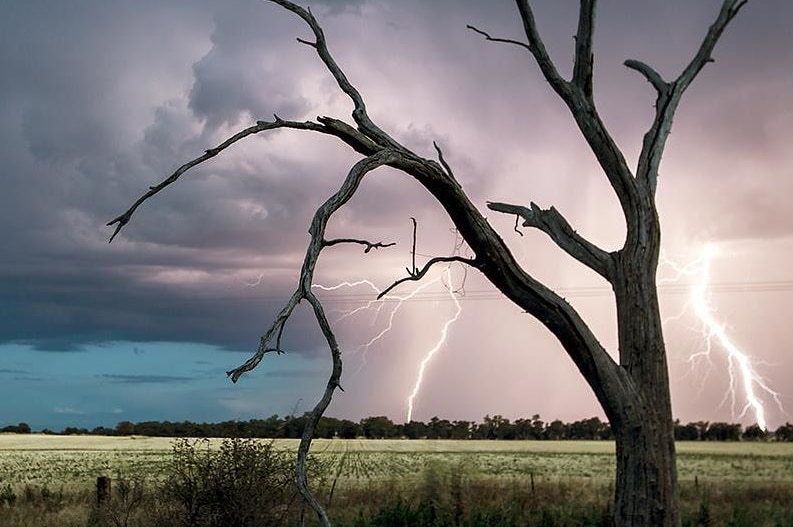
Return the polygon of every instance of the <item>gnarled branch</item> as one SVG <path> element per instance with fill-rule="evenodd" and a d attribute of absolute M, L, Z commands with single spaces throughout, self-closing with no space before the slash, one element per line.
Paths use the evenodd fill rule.
<path fill-rule="evenodd" d="M 518 46 L 530 51 L 531 51 L 530 46 L 526 43 L 511 39 L 507 39 L 503 38 L 493 37 L 488 33 L 474 26 L 469 24 L 466 28 L 473 31 L 478 34 L 484 36 L 487 41 L 502 43 L 506 43 Z"/>
<path fill-rule="evenodd" d="M 433 145 L 438 155 L 438 158 L 440 163 L 449 177 L 456 180 L 452 169 L 450 165 L 446 161 L 443 153 L 439 145 L 433 140 Z"/>
<path fill-rule="evenodd" d="M 253 356 L 243 364 L 227 373 L 235 383 L 240 376 L 256 367 L 267 352 L 271 351 L 270 342 L 275 335 L 280 333 L 299 302 L 305 298 L 312 307 L 318 324 L 328 344 L 332 358 L 333 368 L 323 395 L 310 414 L 301 438 L 298 454 L 297 482 L 300 493 L 315 512 L 321 524 L 326 527 L 330 527 L 330 522 L 323 508 L 310 492 L 306 479 L 305 468 L 305 461 L 313 436 L 314 429 L 331 400 L 334 391 L 340 384 L 342 368 L 341 353 L 335 336 L 326 317 L 321 304 L 311 290 L 315 268 L 321 252 L 328 245 L 324 238 L 327 224 L 333 214 L 353 197 L 365 175 L 378 167 L 393 161 L 395 157 L 395 151 L 384 149 L 356 163 L 351 169 L 338 191 L 333 195 L 315 212 L 309 232 L 311 236 L 310 242 L 305 255 L 297 288 L 272 325 L 261 339 L 260 344 Z"/>
<path fill-rule="evenodd" d="M 668 82 L 664 81 L 661 75 L 652 67 L 640 61 L 632 59 L 628 59 L 624 63 L 625 66 L 638 72 L 644 76 L 653 86 L 658 93 L 659 97 L 661 95 L 667 94 L 671 86 Z"/>
<path fill-rule="evenodd" d="M 395 246 L 395 242 L 388 243 L 378 242 L 370 242 L 366 240 L 347 238 L 341 238 L 324 241 L 323 243 L 324 247 L 328 247 L 340 244 L 359 244 L 365 246 L 364 253 L 369 253 L 373 249 L 385 248 Z"/>
<path fill-rule="evenodd" d="M 560 248 L 573 257 L 608 280 L 611 280 L 612 264 L 610 254 L 587 240 L 575 231 L 561 213 L 553 207 L 549 209 L 542 209 L 532 201 L 529 207 L 496 202 L 487 202 L 488 208 L 495 211 L 515 215 L 524 219 L 523 226 L 536 228 L 547 234 Z"/>
<path fill-rule="evenodd" d="M 628 227 L 628 240 L 638 237 L 638 224 L 640 223 L 635 206 L 638 201 L 637 191 L 633 175 L 622 153 L 607 130 L 598 113 L 592 95 L 592 76 L 593 60 L 592 43 L 594 27 L 595 0 L 581 0 L 576 38 L 574 69 L 571 83 L 562 78 L 552 61 L 540 36 L 536 21 L 528 0 L 516 0 L 531 53 L 545 78 L 568 107 L 582 134 L 595 155 L 619 201 Z"/>
<path fill-rule="evenodd" d="M 572 81 L 584 94 L 587 98 L 591 99 L 593 88 L 592 84 L 594 55 L 593 54 L 593 30 L 596 4 L 596 0 L 581 0 L 581 5 L 579 11 L 578 29 L 576 34 L 575 57 Z"/>
<path fill-rule="evenodd" d="M 311 12 L 288 0 L 268 0 L 294 13 L 304 20 L 314 34 L 316 41 L 312 43 L 301 39 L 299 41 L 314 48 L 328 70 L 332 74 L 340 88 L 350 98 L 354 105 L 352 117 L 366 136 L 373 140 L 380 146 L 401 149 L 401 145 L 380 128 L 372 122 L 367 112 L 363 98 L 358 91 L 347 78 L 345 74 L 335 61 L 329 51 L 323 30 Z"/>
<path fill-rule="evenodd" d="M 463 263 L 473 267 L 477 267 L 478 263 L 476 259 L 472 259 L 459 256 L 451 256 L 447 257 L 435 257 L 429 260 L 422 268 L 415 271 L 415 273 L 411 273 L 407 276 L 396 281 L 378 294 L 377 299 L 379 300 L 385 296 L 396 287 L 406 282 L 413 281 L 420 281 L 435 264 L 440 263 L 455 263 L 453 262 Z"/>
<path fill-rule="evenodd" d="M 244 129 L 230 137 L 214 148 L 205 151 L 205 153 L 182 165 L 173 173 L 159 184 L 150 187 L 148 191 L 139 198 L 121 215 L 109 221 L 106 225 L 110 226 L 117 225 L 109 240 L 109 244 L 127 223 L 131 220 L 132 216 L 139 206 L 149 199 L 175 182 L 186 172 L 192 168 L 214 157 L 235 143 L 247 137 L 264 131 L 282 128 L 289 128 L 315 131 L 325 133 L 333 133 L 321 125 L 310 121 L 300 122 L 283 120 L 274 115 L 274 120 L 269 122 L 259 120 L 256 125 Z"/>
<path fill-rule="evenodd" d="M 680 99 L 685 91 L 705 65 L 713 60 L 711 55 L 719 38 L 728 24 L 748 0 L 724 0 L 716 19 L 709 29 L 695 55 L 677 78 L 671 83 L 665 82 L 655 70 L 640 61 L 632 60 L 625 61 L 625 66 L 642 74 L 653 86 L 657 93 L 656 112 L 652 125 L 645 134 L 636 173 L 637 179 L 654 195 L 657 188 L 658 171 L 667 140 Z"/>
<path fill-rule="evenodd" d="M 564 99 L 568 97 L 570 92 L 569 83 L 562 78 L 551 59 L 540 36 L 539 32 L 533 12 L 529 4 L 528 0 L 516 0 L 517 5 L 523 25 L 524 31 L 528 41 L 528 48 L 538 65 L 543 75 L 557 93 Z"/>

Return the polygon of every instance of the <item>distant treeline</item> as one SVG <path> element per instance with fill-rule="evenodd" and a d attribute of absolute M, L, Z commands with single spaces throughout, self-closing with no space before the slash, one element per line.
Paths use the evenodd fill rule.
<path fill-rule="evenodd" d="M 368 438 L 372 439 L 393 438 L 420 439 L 557 440 L 603 440 L 614 439 L 609 425 L 596 417 L 567 423 L 557 420 L 546 422 L 537 415 L 512 421 L 500 415 L 486 415 L 481 423 L 462 420 L 451 421 L 434 417 L 429 422 L 413 421 L 398 425 L 385 416 L 368 417 L 357 422 L 329 417 L 322 417 L 316 429 L 316 438 Z M 115 428 L 97 427 L 91 430 L 68 426 L 60 432 L 42 430 L 46 434 L 75 435 L 183 437 L 300 438 L 309 414 L 297 417 L 273 415 L 267 419 L 210 423 L 145 421 L 136 423 L 120 421 Z M 755 424 L 743 429 L 741 425 L 721 422 L 697 422 L 685 424 L 675 421 L 675 436 L 677 440 L 731 441 L 746 440 L 764 440 L 793 441 L 793 424 L 787 423 L 768 433 Z M 31 427 L 25 423 L 3 427 L 0 432 L 31 433 Z"/>

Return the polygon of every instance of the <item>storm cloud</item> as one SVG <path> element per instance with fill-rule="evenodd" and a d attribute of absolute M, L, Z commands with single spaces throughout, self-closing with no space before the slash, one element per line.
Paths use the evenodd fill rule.
<path fill-rule="evenodd" d="M 197 343 L 221 351 L 250 351 L 293 289 L 308 239 L 307 230 L 313 212 L 336 188 L 358 156 L 332 139 L 298 131 L 278 131 L 248 139 L 198 168 L 144 206 L 112 245 L 106 223 L 183 163 L 260 118 L 312 119 L 321 114 L 347 119 L 352 106 L 310 48 L 294 40 L 310 36 L 300 20 L 271 3 L 251 0 L 185 0 L 120 2 L 12 2 L 0 21 L 0 151 L 3 157 L 0 226 L 0 344 L 38 351 L 79 353 L 102 346 L 112 355 L 116 343 Z M 520 38 L 520 25 L 511 2 L 451 1 L 326 0 L 314 3 L 335 57 L 365 97 L 372 117 L 389 133 L 420 154 L 434 158 L 433 140 L 440 144 L 459 181 L 479 207 L 491 199 L 558 207 L 579 231 L 611 250 L 622 243 L 623 224 L 615 198 L 570 117 L 522 48 L 490 43 L 465 28 L 468 23 L 505 38 Z M 791 279 L 782 262 L 793 252 L 793 210 L 786 203 L 793 190 L 793 43 L 787 25 L 793 17 L 793 3 L 776 0 L 748 4 L 727 30 L 710 63 L 682 102 L 661 171 L 659 198 L 667 252 L 689 257 L 704 240 L 734 248 L 751 276 L 723 267 L 723 280 Z M 465 302 L 466 318 L 438 364 L 420 413 L 479 419 L 486 411 L 508 414 L 543 411 L 551 417 L 577 418 L 597 411 L 590 394 L 552 338 L 492 292 L 474 273 L 466 276 L 466 289 L 489 297 Z M 607 124 L 632 165 L 653 112 L 653 91 L 641 77 L 621 64 L 627 57 L 647 61 L 670 79 L 687 63 L 718 9 L 719 1 L 604 2 L 596 35 L 596 99 Z M 324 254 L 317 279 L 331 283 L 369 278 L 382 288 L 403 275 L 410 260 L 411 216 L 419 220 L 419 256 L 446 255 L 457 247 L 451 225 L 435 202 L 408 177 L 383 168 L 368 176 L 360 192 L 330 225 L 334 234 L 397 243 L 397 247 L 364 256 L 358 248 L 337 248 Z M 413 304 L 398 321 L 394 334 L 372 349 L 363 347 L 383 326 L 377 315 L 337 323 L 354 368 L 334 409 L 344 415 L 387 413 L 399 418 L 417 358 L 432 344 L 450 305 L 443 300 Z M 535 233 L 514 234 L 512 217 L 490 216 L 528 270 L 555 287 L 604 287 Z M 577 2 L 535 2 L 542 35 L 563 73 L 570 70 Z M 311 362 L 305 371 L 288 368 L 269 376 L 310 380 L 318 375 L 323 342 L 308 313 L 301 311 L 287 327 L 286 348 Z M 785 361 L 774 376 L 778 387 L 793 369 L 782 348 L 784 322 L 743 312 L 744 332 L 765 359 Z M 604 344 L 614 347 L 612 305 L 605 296 L 571 301 L 588 316 Z M 98 378 L 118 384 L 171 383 L 187 379 L 176 372 L 97 373 Z M 336 319 L 374 292 L 358 288 L 351 297 L 324 294 Z M 684 417 L 698 417 L 722 397 L 718 385 L 700 406 L 677 405 Z M 788 297 L 755 300 L 759 312 L 790 309 Z M 671 329 L 671 349 L 686 350 L 685 328 Z M 33 379 L 29 368 L 7 363 L 0 373 Z M 675 380 L 676 401 L 687 401 L 694 388 Z M 740 298 L 724 298 L 723 312 L 740 314 Z"/>

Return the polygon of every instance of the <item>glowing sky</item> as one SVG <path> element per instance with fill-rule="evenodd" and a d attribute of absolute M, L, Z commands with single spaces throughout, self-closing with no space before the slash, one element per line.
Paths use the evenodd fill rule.
<path fill-rule="evenodd" d="M 4 4 L 0 35 L 0 425 L 26 421 L 35 429 L 116 424 L 119 420 L 226 420 L 306 411 L 320 395 L 330 365 L 319 334 L 304 311 L 287 326 L 285 355 L 267 358 L 257 370 L 233 386 L 222 373 L 242 363 L 294 287 L 313 211 L 337 186 L 356 156 L 335 140 L 287 130 L 251 139 L 213 160 L 143 207 L 112 246 L 105 223 L 177 166 L 259 118 L 349 117 L 350 106 L 310 49 L 294 41 L 308 32 L 293 16 L 265 2 L 252 0 L 14 1 Z M 363 94 L 378 125 L 423 156 L 434 157 L 432 141 L 438 141 L 463 187 L 482 209 L 487 200 L 555 205 L 581 233 L 610 251 L 619 247 L 624 233 L 617 203 L 569 116 L 523 49 L 489 43 L 464 28 L 471 23 L 498 36 L 520 39 L 520 25 L 511 0 L 326 0 L 313 3 L 337 60 Z M 757 369 L 789 409 L 793 406 L 790 316 L 793 306 L 793 148 L 793 3 L 786 0 L 751 0 L 724 34 L 714 58 L 683 98 L 661 169 L 658 194 L 666 257 L 683 262 L 698 257 L 706 241 L 720 249 L 711 266 L 712 305 L 735 343 L 753 355 Z M 569 420 L 601 414 L 590 391 L 554 339 L 536 322 L 499 297 L 479 276 L 453 268 L 453 283 L 466 280 L 461 313 L 426 371 L 413 413 L 415 418 L 480 419 L 485 413 Z M 721 2 L 613 0 L 603 2 L 597 18 L 595 92 L 601 115 L 632 164 L 653 111 L 653 91 L 641 77 L 620 64 L 629 57 L 647 62 L 671 79 L 688 62 Z M 436 345 L 443 326 L 458 309 L 438 283 L 399 309 L 390 332 L 364 351 L 364 345 L 387 326 L 390 307 L 344 318 L 335 325 L 345 351 L 344 393 L 338 394 L 328 414 L 356 419 L 381 413 L 402 422 L 421 356 Z M 365 255 L 357 248 L 332 248 L 321 258 L 317 278 L 325 285 L 368 278 L 384 289 L 410 266 L 411 216 L 418 219 L 418 259 L 454 252 L 457 242 L 438 206 L 411 180 L 390 170 L 379 170 L 331 224 L 332 234 L 396 242 L 398 246 Z M 704 348 L 693 312 L 681 313 L 687 298 L 685 287 L 662 288 L 675 413 L 681 420 L 736 420 L 724 398 L 726 364 L 719 353 L 693 371 L 687 357 Z M 564 292 L 609 350 L 615 346 L 613 307 L 607 284 L 566 257 L 538 232 L 512 232 L 513 217 L 488 214 L 530 273 Z M 570 71 L 577 1 L 536 0 L 540 31 L 561 71 Z M 367 302 L 371 288 L 320 292 L 334 321 Z M 764 400 L 771 429 L 792 418 Z"/>

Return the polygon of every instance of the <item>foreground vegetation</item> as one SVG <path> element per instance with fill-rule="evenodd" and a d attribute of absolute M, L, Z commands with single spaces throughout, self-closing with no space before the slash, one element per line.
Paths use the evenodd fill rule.
<path fill-rule="evenodd" d="M 172 440 L 164 438 L 24 435 L 0 437 L 0 526 L 74 526 L 297 525 L 303 512 L 308 526 L 314 523 L 309 510 L 303 511 L 291 483 L 295 441 L 215 440 Z M 338 526 L 535 526 L 610 525 L 610 505 L 613 495 L 613 442 L 568 441 L 317 440 L 312 468 L 318 493 Z M 679 444 L 679 460 L 685 525 L 776 526 L 793 525 L 793 443 L 742 443 L 687 442 Z M 114 500 L 106 508 L 97 511 L 94 483 L 98 475 L 111 475 Z M 266 518 L 258 517 L 242 505 L 256 503 L 255 511 L 269 510 Z M 247 512 L 252 514 L 232 522 L 227 515 Z M 236 505 L 223 508 L 214 502 Z"/>

